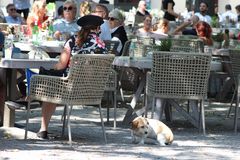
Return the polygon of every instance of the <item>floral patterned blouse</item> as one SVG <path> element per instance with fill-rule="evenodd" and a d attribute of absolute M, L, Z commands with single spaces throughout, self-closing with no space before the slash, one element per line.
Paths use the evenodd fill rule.
<path fill-rule="evenodd" d="M 93 33 L 90 33 L 86 40 L 84 44 L 80 47 L 75 44 L 76 38 L 77 37 L 76 35 L 71 37 L 65 44 L 65 47 L 69 47 L 71 51 L 71 55 L 80 54 L 107 54 L 107 49 L 105 47 L 105 43 L 99 38 L 97 34 L 92 32 Z"/>

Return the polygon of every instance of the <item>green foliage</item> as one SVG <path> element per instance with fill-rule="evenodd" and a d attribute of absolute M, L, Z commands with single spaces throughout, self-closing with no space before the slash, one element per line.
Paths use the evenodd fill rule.
<path fill-rule="evenodd" d="M 212 16 L 211 21 L 211 26 L 214 28 L 219 28 L 220 27 L 219 20 L 217 16 Z"/>
<path fill-rule="evenodd" d="M 157 51 L 170 51 L 172 44 L 172 40 L 170 39 L 165 39 L 161 40 L 161 42 L 157 45 L 153 46 L 153 49 Z"/>
<path fill-rule="evenodd" d="M 222 42 L 224 39 L 224 33 L 220 32 L 215 35 L 212 35 L 212 39 L 217 42 Z"/>

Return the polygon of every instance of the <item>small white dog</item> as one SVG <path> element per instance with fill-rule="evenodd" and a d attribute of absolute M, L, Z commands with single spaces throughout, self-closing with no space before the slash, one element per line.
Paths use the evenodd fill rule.
<path fill-rule="evenodd" d="M 154 139 L 158 141 L 159 145 L 163 146 L 168 145 L 172 143 L 174 137 L 172 132 L 170 128 L 160 121 L 155 119 L 150 119 L 142 117 L 141 118 L 140 116 L 136 118 L 131 122 L 132 126 L 132 139 L 133 143 L 137 143 L 137 137 L 141 138 L 139 144 L 144 144 L 145 138 L 149 138 Z"/>

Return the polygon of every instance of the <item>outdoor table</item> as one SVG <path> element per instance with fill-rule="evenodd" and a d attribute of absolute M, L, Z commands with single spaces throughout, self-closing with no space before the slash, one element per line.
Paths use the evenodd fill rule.
<path fill-rule="evenodd" d="M 37 47 L 43 50 L 49 54 L 51 55 L 52 54 L 57 54 L 57 55 L 61 53 L 63 51 L 63 47 L 64 43 L 63 41 L 59 41 L 53 40 L 55 41 L 43 41 L 38 43 L 40 44 L 36 45 L 33 45 L 33 43 L 28 41 L 28 42 L 21 41 L 19 42 L 14 42 L 15 47 L 16 47 L 20 48 L 22 52 L 28 52 L 35 49 Z M 49 56 L 52 57 L 54 56 Z"/>
<path fill-rule="evenodd" d="M 0 68 L 2 68 L 2 78 L 1 78 L 3 82 L 2 83 L 6 86 L 5 89 L 7 89 L 3 92 L 5 92 L 3 99 L 3 101 L 14 100 L 16 100 L 16 89 L 17 69 L 36 68 L 40 68 L 40 66 L 43 66 L 48 69 L 53 68 L 53 67 L 58 61 L 58 59 L 49 58 L 47 59 L 8 59 L 2 58 L 0 64 Z M 0 104 L 0 113 L 3 121 L 4 114 L 3 116 L 4 110 L 4 104 Z"/>

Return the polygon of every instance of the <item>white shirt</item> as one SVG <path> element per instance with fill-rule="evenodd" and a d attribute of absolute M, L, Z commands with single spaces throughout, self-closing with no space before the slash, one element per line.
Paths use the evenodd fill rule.
<path fill-rule="evenodd" d="M 208 15 L 203 15 L 199 12 L 195 13 L 196 16 L 198 16 L 200 21 L 203 21 L 208 23 L 209 25 L 211 22 L 211 17 Z"/>
<path fill-rule="evenodd" d="M 117 52 L 118 50 L 119 54 L 123 46 L 120 39 L 117 37 L 112 37 L 112 39 L 110 40 L 114 41 L 118 41 L 119 43 L 118 47 L 117 48 Z M 118 26 L 116 27 L 112 29 L 111 28 L 111 33 L 112 33 L 117 30 L 120 26 Z"/>
<path fill-rule="evenodd" d="M 15 4 L 16 9 L 23 10 L 21 9 L 26 9 L 30 8 L 31 4 L 30 6 L 30 0 L 13 0 L 14 6 Z"/>
<path fill-rule="evenodd" d="M 104 23 L 100 26 L 101 30 L 100 39 L 103 40 L 111 40 L 111 31 L 109 23 L 107 20 L 104 20 Z"/>
<path fill-rule="evenodd" d="M 233 20 L 235 23 L 237 20 L 237 15 L 233 13 L 233 12 L 229 10 L 230 11 L 225 11 L 227 12 L 223 13 L 221 17 L 222 17 L 222 22 L 225 23 L 226 21 L 226 17 L 229 17 L 229 21 L 230 19 Z"/>

